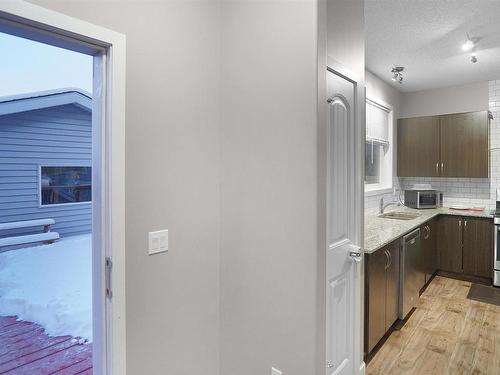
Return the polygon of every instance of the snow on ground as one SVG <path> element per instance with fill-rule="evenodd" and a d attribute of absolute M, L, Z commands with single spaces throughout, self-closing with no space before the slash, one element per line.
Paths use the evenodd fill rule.
<path fill-rule="evenodd" d="M 16 315 L 21 320 L 37 323 L 43 326 L 50 336 L 71 335 L 92 341 L 92 267 L 91 234 L 64 238 L 51 244 L 12 250 L 0 254 L 0 315 L 5 316 Z"/>

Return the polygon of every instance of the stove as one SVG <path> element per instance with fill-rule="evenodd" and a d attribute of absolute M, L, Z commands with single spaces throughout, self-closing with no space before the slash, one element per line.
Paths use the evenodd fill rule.
<path fill-rule="evenodd" d="M 496 210 L 492 212 L 494 223 L 494 249 L 493 270 L 493 285 L 499 287 L 500 287 L 500 190 L 497 190 Z"/>

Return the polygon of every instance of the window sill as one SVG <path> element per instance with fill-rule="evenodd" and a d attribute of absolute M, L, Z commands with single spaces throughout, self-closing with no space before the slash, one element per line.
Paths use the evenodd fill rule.
<path fill-rule="evenodd" d="M 365 196 L 373 196 L 378 195 L 392 193 L 394 188 L 390 187 L 383 188 L 379 187 L 371 188 L 372 189 L 367 188 L 365 184 Z"/>

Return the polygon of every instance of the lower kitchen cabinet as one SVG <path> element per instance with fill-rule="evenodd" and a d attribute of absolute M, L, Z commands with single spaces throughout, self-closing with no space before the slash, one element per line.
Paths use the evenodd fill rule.
<path fill-rule="evenodd" d="M 456 275 L 462 274 L 465 276 L 482 279 L 487 282 L 491 282 L 492 272 L 493 247 L 494 235 L 492 219 L 463 216 L 441 216 L 439 220 L 438 236 L 439 260 L 438 266 L 439 270 L 452 273 Z"/>
<path fill-rule="evenodd" d="M 422 288 L 429 281 L 436 271 L 438 263 L 437 242 L 437 219 L 432 219 L 420 227 L 421 235 L 421 246 L 422 262 L 420 266 L 422 269 L 423 276 L 420 282 Z"/>
<path fill-rule="evenodd" d="M 462 273 L 462 228 L 463 218 L 459 216 L 441 216 L 438 220 L 438 248 L 439 246 L 438 268 L 443 271 L 455 273 Z"/>
<path fill-rule="evenodd" d="M 491 219 L 473 218 L 464 218 L 463 235 L 463 274 L 487 278 L 492 278 L 492 261 L 493 257 L 494 227 Z"/>
<path fill-rule="evenodd" d="M 438 266 L 437 238 L 438 238 L 437 218 L 435 218 L 424 224 L 421 228 L 421 252 L 423 256 L 423 264 L 422 264 L 424 275 L 424 283 L 428 283 L 437 270 Z"/>
<path fill-rule="evenodd" d="M 400 264 L 399 259 L 400 251 L 399 242 L 389 245 L 387 249 L 389 256 L 389 264 L 386 270 L 386 288 L 385 331 L 387 332 L 389 329 L 398 318 L 399 312 L 399 281 L 400 273 L 399 266 Z"/>
<path fill-rule="evenodd" d="M 369 354 L 397 319 L 398 315 L 399 281 L 399 240 L 382 248 L 371 254 L 366 254 L 365 285 L 365 354 Z"/>

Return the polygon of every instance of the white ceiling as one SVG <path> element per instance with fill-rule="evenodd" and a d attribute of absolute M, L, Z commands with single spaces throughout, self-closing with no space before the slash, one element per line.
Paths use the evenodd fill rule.
<path fill-rule="evenodd" d="M 365 0 L 366 44 L 366 65 L 367 69 L 400 91 L 409 92 L 457 85 L 500 78 L 500 0 Z M 477 47 L 478 62 L 473 65 L 470 61 L 470 52 L 462 52 L 462 45 L 465 41 L 467 32 L 474 38 L 480 38 Z M 395 65 L 405 66 L 403 85 L 391 81 L 391 68 Z"/>

